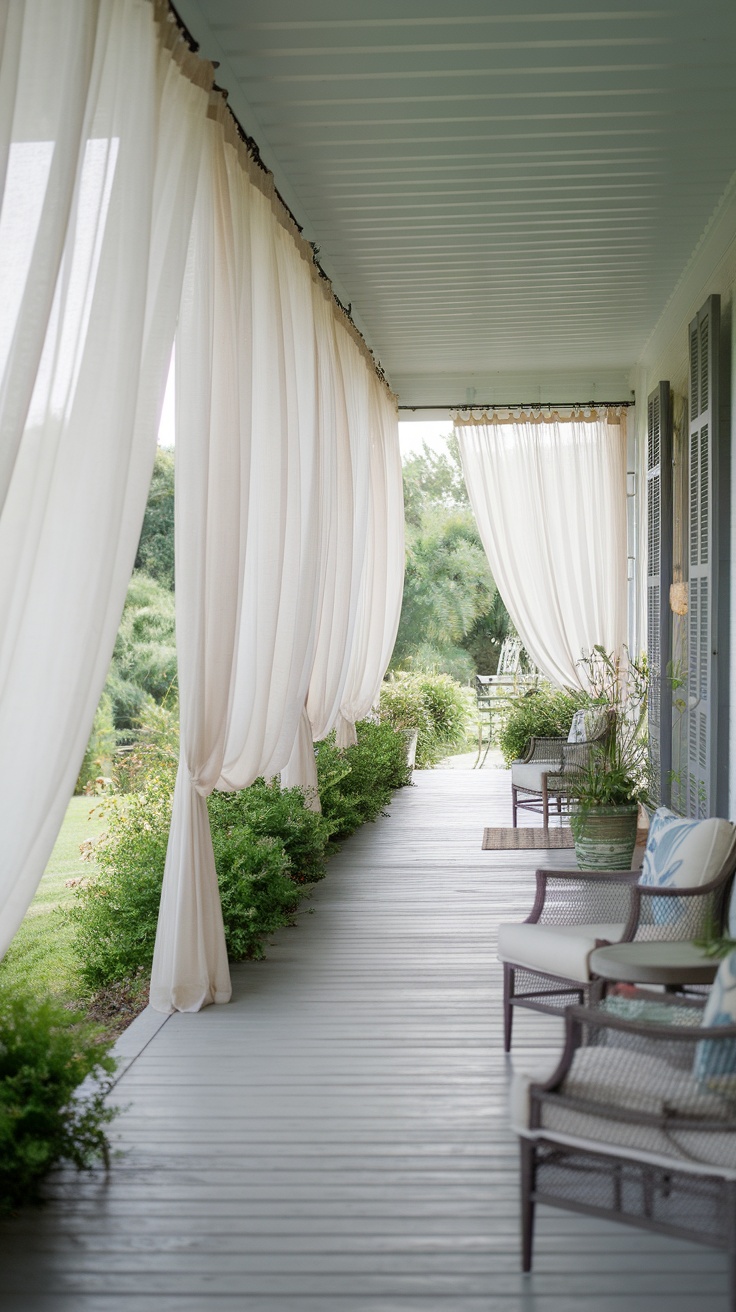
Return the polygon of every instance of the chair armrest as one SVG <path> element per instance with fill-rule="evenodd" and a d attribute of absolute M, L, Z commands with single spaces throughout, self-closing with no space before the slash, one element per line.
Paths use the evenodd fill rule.
<path fill-rule="evenodd" d="M 532 736 L 527 753 L 523 759 L 524 764 L 534 761 L 542 761 L 562 765 L 563 755 L 563 748 L 567 739 L 560 737 L 540 737 Z"/>
<path fill-rule="evenodd" d="M 564 1049 L 558 1067 L 546 1082 L 531 1086 L 531 1123 L 534 1129 L 543 1126 L 544 1104 L 553 1102 L 599 1116 L 662 1128 L 736 1129 L 736 1072 L 734 1068 L 735 1025 L 702 1027 L 693 1015 L 688 1024 L 661 1024 L 623 1019 L 598 1008 L 566 1007 Z M 659 999 L 665 1007 L 669 1005 L 662 994 Z M 595 1074 L 591 1083 L 591 1061 Z M 696 1073 L 700 1061 L 703 1071 Z M 598 1059 L 594 1052 L 603 1049 Z"/>
<path fill-rule="evenodd" d="M 629 927 L 633 919 L 631 896 L 639 877 L 639 871 L 596 871 L 547 869 L 536 870 L 536 895 L 533 908 L 525 923 L 568 924 L 584 924 L 591 921 L 620 922 Z"/>
<path fill-rule="evenodd" d="M 661 887 L 637 883 L 632 892 L 631 921 L 627 924 L 624 940 L 693 940 L 720 930 L 722 924 L 728 881 L 721 876 L 708 884 L 693 888 Z"/>

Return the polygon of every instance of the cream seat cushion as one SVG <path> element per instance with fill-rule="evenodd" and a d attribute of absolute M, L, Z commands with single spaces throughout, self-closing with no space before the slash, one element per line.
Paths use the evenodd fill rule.
<path fill-rule="evenodd" d="M 618 943 L 624 933 L 625 923 L 601 923 L 573 925 L 506 923 L 499 926 L 498 943 L 498 956 L 501 961 L 513 963 L 543 973 L 588 983 L 590 979 L 589 959 L 592 952 L 601 942 Z"/>
<path fill-rule="evenodd" d="M 510 1090 L 510 1112 L 513 1129 L 523 1137 L 538 1137 L 597 1152 L 608 1152 L 692 1171 L 736 1178 L 736 1131 L 704 1131 L 676 1128 L 664 1130 L 652 1125 L 642 1125 L 610 1115 L 610 1103 L 627 1110 L 659 1115 L 675 1106 L 680 1114 L 725 1121 L 733 1112 L 717 1094 L 706 1093 L 690 1071 L 676 1070 L 661 1058 L 650 1056 L 638 1063 L 622 1062 L 620 1048 L 593 1047 L 579 1049 L 564 1085 L 564 1094 L 589 1103 L 608 1104 L 605 1116 L 572 1108 L 552 1100 L 543 1106 L 541 1127 L 532 1131 L 529 1126 L 530 1110 L 529 1088 L 532 1083 L 544 1083 L 548 1077 L 516 1072 Z M 666 1104 L 661 1090 L 667 1090 Z"/>
<path fill-rule="evenodd" d="M 512 786 L 535 792 L 542 792 L 542 775 L 549 772 L 560 773 L 561 767 L 560 760 L 546 762 L 538 761 L 526 763 L 522 762 L 513 762 L 511 771 L 512 779 Z"/>

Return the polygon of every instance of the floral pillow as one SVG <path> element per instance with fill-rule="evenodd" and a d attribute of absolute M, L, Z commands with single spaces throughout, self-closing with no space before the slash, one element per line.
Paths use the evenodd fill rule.
<path fill-rule="evenodd" d="M 596 738 L 604 731 L 606 724 L 606 709 L 586 708 L 581 708 L 574 713 L 567 741 L 571 743 L 584 743 Z"/>
<path fill-rule="evenodd" d="M 667 888 L 694 888 L 711 882 L 718 874 L 734 843 L 736 831 L 729 821 L 716 818 L 701 820 L 684 819 L 663 806 L 655 812 L 651 820 L 639 883 L 645 886 Z M 683 914 L 681 903 L 668 899 L 654 899 L 652 909 L 655 923 L 671 922 Z"/>
<path fill-rule="evenodd" d="M 736 1095 L 736 1039 L 704 1040 L 698 1043 L 695 1056 L 694 1073 L 698 1080 L 707 1084 L 709 1088 Z M 707 1001 L 702 1020 L 702 1027 L 736 1026 L 736 950 L 722 961 Z"/>

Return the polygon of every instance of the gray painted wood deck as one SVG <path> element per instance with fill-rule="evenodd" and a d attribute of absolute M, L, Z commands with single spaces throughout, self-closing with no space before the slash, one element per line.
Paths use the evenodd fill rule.
<path fill-rule="evenodd" d="M 519 1275 L 516 1144 L 506 1118 L 507 1063 L 501 1049 L 501 975 L 494 956 L 497 921 L 527 914 L 536 864 L 566 865 L 569 854 L 480 852 L 483 825 L 510 823 L 508 777 L 500 771 L 417 773 L 416 786 L 397 795 L 388 817 L 366 827 L 344 845 L 297 927 L 278 934 L 266 961 L 235 968 L 233 1004 L 166 1019 L 145 1012 L 120 1043 L 128 1064 L 115 1093 L 126 1109 L 116 1126 L 121 1155 L 109 1177 L 62 1175 L 54 1181 L 48 1206 L 0 1225 L 0 1307 L 6 1312 L 426 1312 L 722 1312 L 726 1305 L 725 1261 L 710 1250 L 540 1207 L 534 1274 Z M 517 1019 L 516 1060 L 532 1068 L 548 1063 L 560 1033 L 557 1020 L 522 1013 Z"/>

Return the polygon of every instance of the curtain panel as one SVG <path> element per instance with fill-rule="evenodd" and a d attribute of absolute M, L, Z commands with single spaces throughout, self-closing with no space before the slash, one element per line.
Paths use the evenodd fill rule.
<path fill-rule="evenodd" d="M 177 336 L 177 601 L 181 750 L 151 982 L 151 1004 L 160 1011 L 193 1010 L 229 999 L 230 983 L 206 800 L 214 788 L 233 791 L 272 775 L 315 787 L 312 732 L 326 732 L 335 717 L 350 669 L 367 553 L 377 579 L 388 558 L 367 541 L 371 514 L 387 537 L 387 517 L 402 510 L 386 492 L 389 445 L 398 454 L 396 406 L 349 330 L 337 319 L 331 296 L 296 231 L 284 221 L 272 182 L 247 155 L 218 96 L 210 108 Z M 388 643 L 387 618 L 376 602 L 380 639 L 373 680 Z M 351 420 L 347 392 L 360 393 L 362 411 Z"/>
<path fill-rule="evenodd" d="M 623 413 L 611 423 L 607 414 L 564 420 L 558 418 L 493 422 L 455 421 L 467 490 L 493 577 L 519 635 L 536 666 L 554 683 L 574 687 L 584 683 L 577 661 L 597 644 L 618 653 L 627 640 L 626 431 Z"/>
<path fill-rule="evenodd" d="M 180 296 L 212 68 L 192 58 L 160 8 L 142 0 L 83 0 L 68 6 L 53 0 L 16 1 L 2 7 L 3 40 L 0 67 L 0 459 L 0 864 L 0 956 L 10 942 L 38 885 L 71 795 L 108 668 L 138 542 L 155 453 L 157 431 Z"/>

